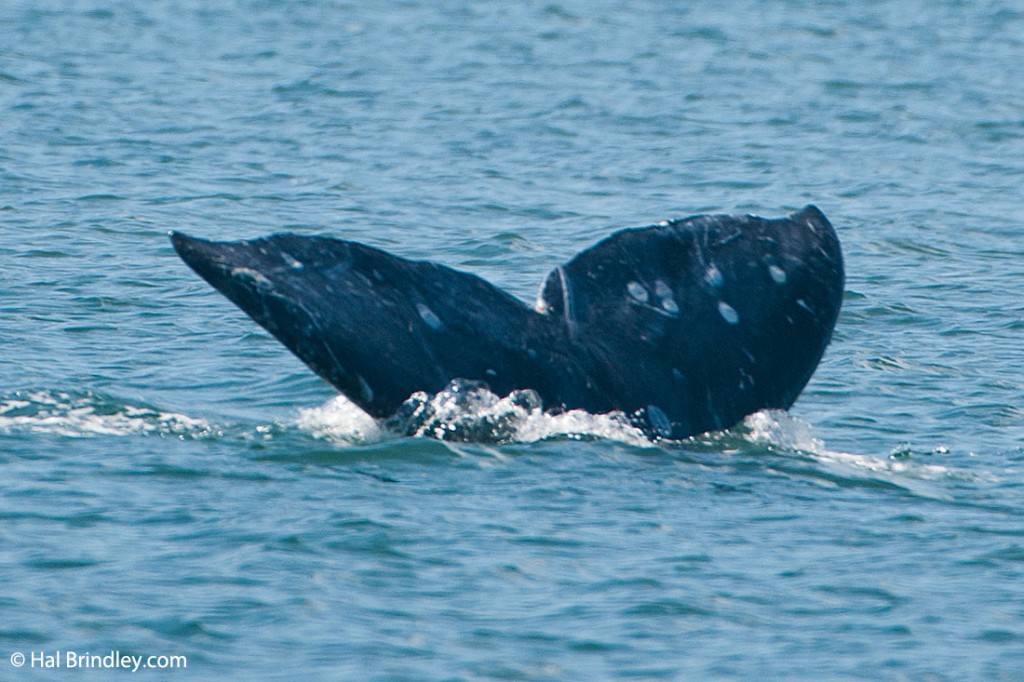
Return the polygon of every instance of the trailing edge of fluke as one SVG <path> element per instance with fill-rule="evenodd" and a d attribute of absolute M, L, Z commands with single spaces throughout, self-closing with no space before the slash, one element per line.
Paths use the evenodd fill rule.
<path fill-rule="evenodd" d="M 617 232 L 552 270 L 533 308 L 475 275 L 430 262 L 409 260 L 363 244 L 331 238 L 280 234 L 248 241 L 212 242 L 173 232 L 170 237 L 178 254 L 192 269 L 270 332 L 306 364 L 373 417 L 388 418 L 417 390 L 436 394 L 457 378 L 482 382 L 500 396 L 518 389 L 534 389 L 548 411 L 580 408 L 595 413 L 623 411 L 652 437 L 679 438 L 728 427 L 761 408 L 789 409 L 808 382 L 830 340 L 842 301 L 845 274 L 839 240 L 826 216 L 812 205 L 787 217 L 772 220 L 754 216 L 702 215 Z"/>

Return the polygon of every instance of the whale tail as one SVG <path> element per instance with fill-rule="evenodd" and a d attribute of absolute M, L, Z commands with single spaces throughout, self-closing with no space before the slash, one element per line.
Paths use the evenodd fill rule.
<path fill-rule="evenodd" d="M 705 215 L 617 232 L 551 271 L 533 308 L 474 275 L 429 262 L 408 260 L 362 244 L 330 238 L 280 234 L 250 241 L 212 242 L 172 232 L 171 241 L 182 260 L 360 407 L 377 418 L 391 416 L 414 391 L 438 392 L 455 379 L 482 381 L 501 396 L 518 389 L 534 389 L 548 409 L 584 409 L 597 413 L 618 410 L 634 415 L 649 435 L 678 438 L 729 426 L 759 409 L 790 407 L 812 375 L 830 339 L 841 304 L 844 281 L 842 255 L 835 231 L 819 209 L 810 206 L 786 218 L 766 219 L 753 216 Z"/>

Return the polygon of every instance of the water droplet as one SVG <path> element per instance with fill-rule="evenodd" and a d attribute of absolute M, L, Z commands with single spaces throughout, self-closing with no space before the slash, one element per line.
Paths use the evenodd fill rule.
<path fill-rule="evenodd" d="M 672 315 L 678 315 L 680 311 L 679 306 L 673 298 L 669 297 L 661 300 L 661 306 L 663 310 Z"/>
<path fill-rule="evenodd" d="M 440 330 L 443 324 L 439 317 L 428 307 L 424 304 L 417 302 L 416 307 L 418 312 L 422 320 L 430 327 L 435 330 Z"/>
<path fill-rule="evenodd" d="M 641 303 L 647 303 L 649 299 L 649 294 L 646 288 L 636 281 L 631 281 L 627 283 L 627 291 L 632 298 Z"/>
<path fill-rule="evenodd" d="M 739 323 L 739 317 L 737 311 L 728 304 L 723 301 L 718 301 L 718 309 L 720 314 L 726 322 L 734 325 Z"/>
<path fill-rule="evenodd" d="M 769 273 L 774 281 L 778 284 L 783 284 L 786 282 L 787 278 L 786 272 L 780 267 L 774 264 L 768 266 Z"/>

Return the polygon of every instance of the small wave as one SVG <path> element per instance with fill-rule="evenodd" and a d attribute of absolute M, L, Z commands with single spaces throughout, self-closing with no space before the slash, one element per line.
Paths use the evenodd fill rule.
<path fill-rule="evenodd" d="M 116 436 L 146 434 L 192 438 L 206 437 L 215 434 L 215 428 L 204 420 L 164 411 L 142 404 L 132 404 L 88 391 L 80 392 L 40 390 L 17 392 L 0 397 L 0 433 L 44 433 L 72 437 Z"/>
<path fill-rule="evenodd" d="M 594 415 L 582 410 L 571 410 L 555 414 L 544 413 L 539 396 L 532 390 L 514 391 L 506 397 L 499 397 L 480 383 L 457 380 L 435 395 L 419 392 L 412 395 L 391 418 L 378 422 L 341 395 L 320 407 L 302 410 L 296 423 L 297 427 L 320 438 L 345 443 L 372 443 L 391 437 L 427 437 L 445 441 L 503 444 L 536 442 L 553 438 L 613 440 L 639 446 L 651 446 L 652 442 L 621 413 Z"/>
<path fill-rule="evenodd" d="M 896 451 L 885 458 L 876 456 L 841 452 L 828 449 L 822 440 L 814 436 L 810 425 L 785 411 L 777 410 L 766 410 L 747 416 L 738 431 L 749 443 L 766 446 L 770 449 L 794 452 L 808 456 L 820 464 L 831 468 L 837 473 L 861 473 L 891 482 L 905 488 L 912 487 L 907 484 L 913 480 L 944 480 L 952 478 L 971 478 L 965 473 L 943 465 L 924 463 L 906 456 L 906 450 Z"/>

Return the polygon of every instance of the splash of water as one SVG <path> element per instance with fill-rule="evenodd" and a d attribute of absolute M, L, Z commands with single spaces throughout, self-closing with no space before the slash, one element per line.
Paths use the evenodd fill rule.
<path fill-rule="evenodd" d="M 555 414 L 544 413 L 538 394 L 531 390 L 518 390 L 504 397 L 493 394 L 482 383 L 456 380 L 434 396 L 420 391 L 412 395 L 393 416 L 378 423 L 341 395 L 321 407 L 302 410 L 296 423 L 299 428 L 321 438 L 348 443 L 370 443 L 397 436 L 427 437 L 447 441 L 503 444 L 508 443 L 531 443 L 553 438 L 615 440 L 638 446 L 652 446 L 651 442 L 621 413 L 594 415 L 582 410 L 571 410 Z"/>
<path fill-rule="evenodd" d="M 809 424 L 782 410 L 763 410 L 748 416 L 743 421 L 742 428 L 745 432 L 745 438 L 752 443 L 765 445 L 782 450 L 801 451 L 813 454 L 819 454 L 827 452 L 823 441 L 815 437 Z"/>
<path fill-rule="evenodd" d="M 365 444 L 378 442 L 385 439 L 386 435 L 377 421 L 350 401 L 343 395 L 339 394 L 321 406 L 301 409 L 295 423 L 297 428 L 310 434 L 319 439 L 346 444 Z"/>
<path fill-rule="evenodd" d="M 550 439 L 603 440 L 621 442 L 638 447 L 707 447 L 726 452 L 753 445 L 774 452 L 807 457 L 824 466 L 840 471 L 888 477 L 898 475 L 902 478 L 935 479 L 948 477 L 952 472 L 946 467 L 892 456 L 882 457 L 839 452 L 828 449 L 822 440 L 814 435 L 811 425 L 784 411 L 772 410 L 757 412 L 729 431 L 706 434 L 678 442 L 648 439 L 622 412 L 595 415 L 582 410 L 548 413 L 543 410 L 539 396 L 532 390 L 514 391 L 504 398 L 494 394 L 483 383 L 457 380 L 433 396 L 424 392 L 414 393 L 392 417 L 378 422 L 340 394 L 320 407 L 301 410 L 295 426 L 317 438 L 345 444 L 369 444 L 397 437 L 425 437 L 450 442 L 468 442 L 482 444 L 534 443 Z"/>

